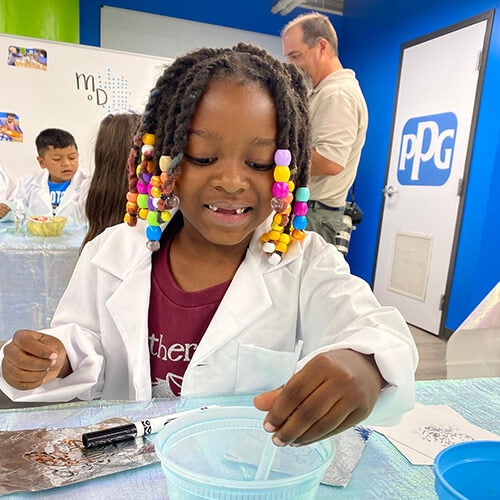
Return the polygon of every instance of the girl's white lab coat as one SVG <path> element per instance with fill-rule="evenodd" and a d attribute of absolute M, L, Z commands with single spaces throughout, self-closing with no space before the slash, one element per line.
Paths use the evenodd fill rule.
<path fill-rule="evenodd" d="M 23 201 L 27 216 L 34 215 L 53 215 L 53 211 L 52 207 L 48 182 L 49 174 L 48 170 L 44 169 L 40 173 L 22 178 L 19 182 L 14 190 L 9 197 L 9 201 L 14 202 L 19 199 Z M 67 225 L 82 226 L 86 224 L 85 205 L 90 179 L 86 174 L 79 170 L 77 170 L 55 211 L 55 215 L 67 217 Z"/>
<path fill-rule="evenodd" d="M 304 341 L 299 369 L 316 354 L 326 350 L 348 348 L 367 354 L 373 354 L 383 377 L 390 385 L 382 391 L 372 416 L 383 419 L 410 409 L 413 403 L 414 372 L 417 364 L 417 351 L 411 335 L 401 315 L 393 308 L 380 306 L 366 283 L 350 274 L 343 256 L 316 233 L 309 233 L 303 242 L 291 245 L 282 262 L 276 266 L 269 265 L 258 241 L 267 224 L 256 231 L 245 257 L 185 372 L 181 394 L 185 396 L 263 391 L 280 386 L 292 371 L 295 361 L 293 352 L 298 340 Z M 144 400 L 151 398 L 151 385 L 147 327 L 152 253 L 146 248 L 145 225 L 141 220 L 135 229 L 123 224 L 108 229 L 85 247 L 66 291 L 56 311 L 51 328 L 43 332 L 57 336 L 64 344 L 74 373 L 30 391 L 14 390 L 1 377 L 0 388 L 14 401 L 60 401 L 95 398 Z"/>

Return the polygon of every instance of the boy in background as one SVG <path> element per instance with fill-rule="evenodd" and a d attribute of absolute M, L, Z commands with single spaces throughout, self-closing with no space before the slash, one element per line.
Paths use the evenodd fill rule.
<path fill-rule="evenodd" d="M 27 216 L 34 215 L 55 215 L 67 217 L 67 225 L 81 226 L 86 224 L 85 209 L 85 204 L 90 178 L 78 169 L 78 149 L 74 137 L 67 131 L 55 128 L 50 128 L 43 131 L 36 137 L 37 159 L 43 172 L 28 176 L 21 179 L 9 197 L 9 202 L 23 203 Z M 8 205 L 0 203 L 0 217 L 10 211 Z"/>

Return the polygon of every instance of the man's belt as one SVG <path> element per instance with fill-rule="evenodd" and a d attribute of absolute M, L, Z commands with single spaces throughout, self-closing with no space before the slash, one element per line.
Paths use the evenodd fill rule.
<path fill-rule="evenodd" d="M 344 209 L 344 207 L 332 207 L 315 200 L 310 200 L 307 202 L 309 208 L 317 208 L 335 211 L 339 211 Z"/>

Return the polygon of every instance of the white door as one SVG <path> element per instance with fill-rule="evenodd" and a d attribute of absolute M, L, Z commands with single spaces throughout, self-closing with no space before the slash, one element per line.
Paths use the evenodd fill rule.
<path fill-rule="evenodd" d="M 374 280 L 374 292 L 381 304 L 395 306 L 401 311 L 407 322 L 437 335 L 442 324 L 443 303 L 446 299 L 447 284 L 456 242 L 456 233 L 463 203 L 463 196 L 469 159 L 469 140 L 473 135 L 478 84 L 485 59 L 482 55 L 490 20 L 483 17 L 480 21 L 456 28 L 403 48 L 386 184 L 384 190 L 384 204 L 378 246 Z"/>

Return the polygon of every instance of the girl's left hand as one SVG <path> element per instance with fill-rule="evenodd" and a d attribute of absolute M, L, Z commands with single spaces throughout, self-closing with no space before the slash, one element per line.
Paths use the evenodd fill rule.
<path fill-rule="evenodd" d="M 376 403 L 379 393 L 385 383 L 371 355 L 366 355 L 346 349 L 322 353 L 313 358 L 282 387 L 255 397 L 254 404 L 258 410 L 269 411 L 264 420 L 264 428 L 269 432 L 274 432 L 273 441 L 278 447 L 290 444 L 305 445 L 325 438 L 354 426 L 368 416 Z"/>

